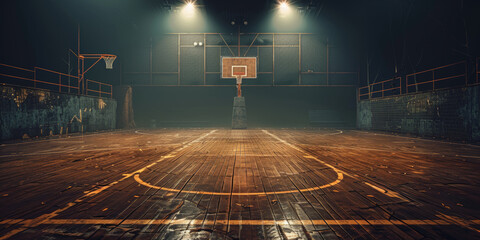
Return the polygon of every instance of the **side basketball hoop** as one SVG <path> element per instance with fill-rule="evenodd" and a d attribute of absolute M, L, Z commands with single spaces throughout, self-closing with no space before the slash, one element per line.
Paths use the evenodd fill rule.
<path fill-rule="evenodd" d="M 113 64 L 117 56 L 112 54 L 79 54 L 77 55 L 79 66 L 78 73 L 78 77 L 79 85 L 82 84 L 81 88 L 82 94 L 86 94 L 84 85 L 85 83 L 85 74 L 103 59 L 105 62 L 106 69 L 113 69 Z M 85 69 L 85 60 L 97 60 L 94 62 Z"/>
<path fill-rule="evenodd" d="M 113 64 L 116 59 L 116 56 L 104 56 L 103 58 L 105 62 L 106 66 L 106 69 L 113 69 Z"/>

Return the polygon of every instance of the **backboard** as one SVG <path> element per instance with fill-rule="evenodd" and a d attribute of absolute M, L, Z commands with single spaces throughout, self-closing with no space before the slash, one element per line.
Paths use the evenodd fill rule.
<path fill-rule="evenodd" d="M 251 78 L 257 78 L 257 57 L 222 57 L 221 61 L 222 65 L 222 78 L 240 78 L 244 79 Z"/>

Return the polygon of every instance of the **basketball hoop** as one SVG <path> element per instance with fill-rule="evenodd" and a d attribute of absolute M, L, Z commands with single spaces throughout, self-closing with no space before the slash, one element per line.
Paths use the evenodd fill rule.
<path fill-rule="evenodd" d="M 242 78 L 245 76 L 247 76 L 247 66 L 241 65 L 233 65 L 232 68 L 232 77 L 233 75 L 236 79 L 237 89 L 237 96 L 240 97 L 241 97 L 241 90 Z"/>
<path fill-rule="evenodd" d="M 247 66 L 235 65 L 233 66 L 232 67 L 232 76 L 234 76 L 235 77 L 237 81 L 236 84 L 242 84 L 242 78 L 246 76 L 247 76 Z"/>
<path fill-rule="evenodd" d="M 245 100 L 242 96 L 242 92 L 241 88 L 243 79 L 252 79 L 257 78 L 257 57 L 221 57 L 221 77 L 224 79 L 236 79 L 237 96 L 234 99 L 232 115 L 232 129 L 246 129 L 247 127 Z"/>
<path fill-rule="evenodd" d="M 245 65 L 233 65 L 232 68 L 232 76 L 237 77 L 235 78 L 247 76 L 247 66 Z"/>
<path fill-rule="evenodd" d="M 113 62 L 115 61 L 116 57 L 115 55 L 109 54 L 77 54 L 79 66 L 78 73 L 78 78 L 79 84 L 81 83 L 82 84 L 81 88 L 84 95 L 85 93 L 86 95 L 84 86 L 85 80 L 84 78 L 86 73 L 91 69 L 98 63 L 103 59 L 104 59 L 106 65 L 106 69 L 113 69 Z M 94 59 L 96 61 L 94 62 L 85 69 L 85 60 L 92 60 Z"/>
<path fill-rule="evenodd" d="M 257 57 L 221 57 L 222 67 L 222 75 L 221 73 L 222 78 L 232 78 L 236 79 L 237 93 L 237 97 L 241 97 L 241 91 L 242 79 L 257 78 Z"/>
<path fill-rule="evenodd" d="M 241 76 L 237 76 L 236 81 L 236 83 L 237 85 L 242 84 L 242 77 Z"/>
<path fill-rule="evenodd" d="M 245 76 L 241 73 L 235 73 L 232 75 L 236 77 L 236 84 L 242 84 L 242 78 Z"/>
<path fill-rule="evenodd" d="M 103 58 L 105 62 L 106 66 L 106 69 L 113 69 L 113 64 L 116 59 L 116 56 L 104 56 Z"/>
<path fill-rule="evenodd" d="M 249 79 L 257 78 L 257 57 L 221 57 L 221 77 L 225 79 L 231 78 L 236 79 L 236 78 Z"/>

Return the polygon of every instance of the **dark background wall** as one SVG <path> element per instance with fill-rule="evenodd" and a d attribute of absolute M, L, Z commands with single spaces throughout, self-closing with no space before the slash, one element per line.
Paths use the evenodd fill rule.
<path fill-rule="evenodd" d="M 304 23 L 302 27 L 286 29 L 273 28 L 264 22 L 276 22 L 273 17 L 277 2 L 273 0 L 213 1 L 196 1 L 205 17 L 203 26 L 186 29 L 176 26 L 169 19 L 178 2 L 151 0 L 86 0 L 82 1 L 70 0 L 20 0 L 16 1 L 2 1 L 0 7 L 1 30 L 4 34 L 0 40 L 0 62 L 29 68 L 38 66 L 63 72 L 69 72 L 67 63 L 69 48 L 76 51 L 78 24 L 81 28 L 81 48 L 84 53 L 111 53 L 119 56 L 110 72 L 98 66 L 89 71 L 87 78 L 107 83 L 139 85 L 178 84 L 178 74 L 181 84 L 233 84 L 233 80 L 222 80 L 214 73 L 219 66 L 219 56 L 232 55 L 226 47 L 191 48 L 192 40 L 184 39 L 185 47 L 181 47 L 180 64 L 180 73 L 164 73 L 178 70 L 177 46 L 164 34 L 178 32 L 223 32 L 227 43 L 235 45 L 237 29 L 229 24 L 233 18 L 248 18 L 249 25 L 242 28 L 242 32 L 300 32 L 317 34 L 310 44 L 308 38 L 302 39 L 302 55 L 298 58 L 298 47 L 276 48 L 275 63 L 267 61 L 273 49 L 259 48 L 260 71 L 273 72 L 261 74 L 257 80 L 248 80 L 247 84 L 263 84 L 272 82 L 275 74 L 275 83 L 287 85 L 296 84 L 301 80 L 302 84 L 326 84 L 325 75 L 302 73 L 309 70 L 326 72 L 326 43 L 331 46 L 329 71 L 360 71 L 360 81 L 363 85 L 462 60 L 469 60 L 469 75 L 473 74 L 472 61 L 480 55 L 479 46 L 480 33 L 478 29 L 480 1 L 476 0 L 396 0 L 294 1 L 299 6 L 305 9 Z M 309 95 L 310 89 L 303 87 L 297 90 L 305 93 L 286 94 L 272 93 L 278 90 L 261 90 L 258 95 L 247 95 L 247 103 L 256 98 L 280 99 L 293 110 L 308 105 L 303 98 Z M 154 103 L 161 96 L 170 96 L 172 89 L 154 88 L 148 89 L 148 95 L 134 86 L 134 105 L 141 110 L 134 109 L 139 119 L 147 119 L 151 114 L 143 108 L 142 98 Z M 190 92 L 192 96 L 223 95 L 210 88 L 202 89 L 196 88 Z M 327 88 L 311 99 L 316 104 L 323 104 L 326 100 L 320 100 L 323 91 L 328 93 L 332 88 Z M 202 108 L 194 103 L 189 107 L 185 104 L 184 112 Z M 321 116 L 320 112 L 309 112 L 309 117 Z M 265 36 L 260 44 L 268 44 L 270 40 Z M 243 37 L 242 44 L 249 43 L 249 37 Z M 285 43 L 296 45 L 293 37 Z M 166 105 L 162 110 L 178 108 Z M 213 44 L 224 43 L 213 39 Z M 332 75 L 332 83 L 337 82 Z M 227 99 L 227 94 L 219 99 Z M 126 72 L 139 72 L 136 75 Z M 229 98 L 234 94 L 232 89 Z M 302 62 L 297 69 L 301 57 Z M 346 81 L 353 80 L 349 76 Z"/>
<path fill-rule="evenodd" d="M 405 95 L 401 96 L 370 100 L 363 100 L 358 103 L 357 125 L 360 129 L 369 130 L 378 130 L 405 133 L 421 136 L 442 138 L 467 141 L 480 142 L 480 86 L 450 89 L 431 92 Z"/>
<path fill-rule="evenodd" d="M 168 20 L 170 10 L 183 2 L 156 0 L 86 0 L 82 1 L 70 0 L 18 0 L 16 1 L 1 1 L 0 6 L 1 33 L 5 33 L 0 40 L 0 62 L 29 68 L 37 66 L 64 72 L 68 72 L 67 64 L 69 47 L 76 52 L 77 40 L 77 25 L 81 27 L 81 49 L 86 53 L 110 53 L 119 55 L 113 70 L 107 72 L 101 68 L 93 68 L 87 77 L 99 81 L 118 84 L 120 80 L 120 68 L 128 68 L 126 63 L 130 58 L 129 53 L 132 48 L 150 47 L 150 41 L 165 33 L 176 32 L 222 32 L 227 34 L 236 33 L 238 28 L 229 26 L 233 18 L 243 17 L 249 20 L 248 26 L 243 28 L 242 32 L 280 32 L 263 23 L 272 20 L 270 16 L 275 8 L 276 0 L 213 1 L 197 1 L 198 5 L 203 5 L 208 22 L 201 28 L 195 28 L 188 31 L 172 26 Z M 406 74 L 462 60 L 474 58 L 480 54 L 478 23 L 480 19 L 478 12 L 480 0 L 425 0 L 421 1 L 409 0 L 374 0 L 364 1 L 352 0 L 336 1 L 320 0 L 318 1 L 294 1 L 296 5 L 311 9 L 306 14 L 305 27 L 288 29 L 288 32 L 311 32 L 320 34 L 324 41 L 328 38 L 332 45 L 353 48 L 346 57 L 351 58 L 359 57 L 361 74 L 360 78 L 362 85 L 385 80 L 399 74 Z M 172 3 L 171 8 L 166 8 L 167 2 Z"/>
<path fill-rule="evenodd" d="M 355 127 L 356 107 L 355 88 L 337 87 L 245 87 L 243 92 L 246 100 L 248 123 L 249 127 L 308 127 L 312 126 L 329 127 Z M 153 123 L 157 127 L 179 127 L 183 126 L 190 127 L 208 126 L 223 127 L 230 127 L 233 99 L 236 90 L 232 87 L 133 87 L 133 105 L 135 113 L 135 121 L 138 127 L 152 127 Z"/>
<path fill-rule="evenodd" d="M 234 80 L 225 80 L 220 78 L 221 64 L 220 60 L 222 56 L 231 57 L 258 57 L 258 76 L 256 80 L 244 79 L 244 85 L 358 85 L 358 60 L 354 51 L 347 45 L 337 45 L 330 42 L 326 36 L 315 34 L 301 34 L 297 33 L 285 34 L 268 34 L 240 33 L 240 56 L 238 52 L 238 33 L 232 34 L 207 34 L 167 34 L 154 37 L 147 41 L 140 41 L 136 38 L 132 39 L 124 50 L 122 83 L 130 85 L 230 85 L 234 84 Z M 194 47 L 194 42 L 203 42 L 203 46 Z"/>
<path fill-rule="evenodd" d="M 358 64 L 346 47 L 332 45 L 325 36 L 310 34 L 240 34 L 240 56 L 258 57 L 258 79 L 244 79 L 243 94 L 246 98 L 248 127 L 355 127 L 356 101 L 355 87 L 358 81 L 357 68 Z M 235 93 L 235 79 L 221 79 L 221 56 L 238 56 L 238 34 L 165 34 L 144 42 L 133 42 L 127 46 L 136 46 L 124 51 L 129 53 L 124 63 L 122 83 L 133 86 L 133 105 L 135 121 L 139 127 L 198 127 L 202 126 L 221 127 L 229 127 L 231 123 L 232 106 Z M 202 42 L 207 45 L 194 47 L 193 42 Z"/>

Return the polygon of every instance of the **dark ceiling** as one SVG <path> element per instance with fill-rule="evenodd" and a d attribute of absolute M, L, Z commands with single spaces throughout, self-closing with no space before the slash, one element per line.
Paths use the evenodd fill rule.
<path fill-rule="evenodd" d="M 390 77 L 397 71 L 409 72 L 415 69 L 449 63 L 461 59 L 470 59 L 480 56 L 480 32 L 477 28 L 480 24 L 480 0 L 321 0 L 315 1 L 297 0 L 292 2 L 310 24 L 306 27 L 297 31 L 318 33 L 330 42 L 353 49 L 352 56 L 358 57 L 361 69 L 369 62 L 373 72 L 380 78 Z M 68 48 L 76 48 L 76 39 L 77 25 L 81 26 L 83 47 L 92 51 L 106 51 L 118 54 L 131 42 L 125 40 L 135 38 L 140 42 L 167 31 L 158 25 L 174 8 L 181 5 L 183 1 L 163 0 L 20 0 L 16 1 L 0 1 L 0 17 L 2 37 L 0 41 L 0 61 L 23 66 L 39 65 L 56 69 L 62 63 Z M 210 19 L 211 27 L 204 30 L 212 32 L 236 32 L 236 28 L 229 28 L 229 24 L 232 19 L 246 19 L 250 23 L 241 31 L 248 32 L 263 32 L 268 30 L 262 22 L 270 16 L 276 7 L 277 2 L 273 0 L 247 0 L 225 1 L 197 0 L 196 3 L 204 14 Z"/>

